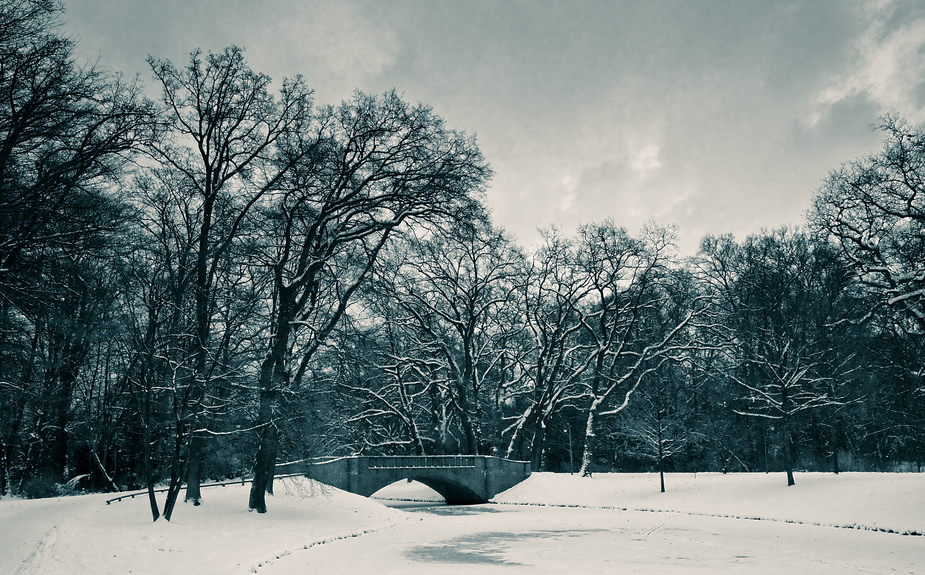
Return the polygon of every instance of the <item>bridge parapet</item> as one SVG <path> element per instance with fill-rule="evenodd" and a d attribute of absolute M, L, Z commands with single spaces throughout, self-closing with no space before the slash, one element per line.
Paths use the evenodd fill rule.
<path fill-rule="evenodd" d="M 366 456 L 358 459 L 365 459 L 369 469 L 423 469 L 446 468 L 475 468 L 478 456 Z"/>

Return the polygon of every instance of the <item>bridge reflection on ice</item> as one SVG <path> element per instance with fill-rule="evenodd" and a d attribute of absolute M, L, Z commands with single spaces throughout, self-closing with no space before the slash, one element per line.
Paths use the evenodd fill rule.
<path fill-rule="evenodd" d="M 429 487 L 417 481 L 401 480 L 385 486 L 370 497 L 386 506 L 406 510 L 412 510 L 437 506 L 447 506 L 446 502 L 441 495 Z"/>
<path fill-rule="evenodd" d="M 408 501 L 400 500 L 376 499 L 385 506 L 408 512 L 433 512 L 435 509 L 450 508 L 445 501 Z"/>

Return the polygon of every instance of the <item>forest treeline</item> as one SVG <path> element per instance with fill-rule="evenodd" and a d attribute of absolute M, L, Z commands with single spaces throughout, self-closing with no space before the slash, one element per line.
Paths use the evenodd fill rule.
<path fill-rule="evenodd" d="M 358 454 L 489 454 L 530 461 L 536 471 L 785 471 L 791 484 L 794 470 L 909 470 L 925 464 L 925 385 L 922 372 L 925 317 L 925 132 L 894 116 L 882 118 L 883 149 L 834 169 L 817 192 L 803 227 L 764 231 L 740 241 L 728 235 L 704 237 L 696 257 L 678 257 L 673 227 L 648 223 L 636 234 L 607 220 L 582 226 L 573 234 L 547 229 L 539 246 L 526 251 L 491 221 L 482 199 L 492 173 L 473 138 L 449 128 L 430 108 L 391 94 L 355 94 L 338 105 L 319 104 L 302 77 L 276 83 L 248 66 L 239 48 L 192 56 L 182 64 L 148 58 L 154 87 L 75 61 L 75 45 L 61 31 L 62 6 L 54 0 L 0 0 L 0 490 L 35 498 L 71 490 L 149 489 L 152 515 L 170 517 L 181 492 L 197 505 L 204 480 L 250 476 L 250 507 L 264 512 L 276 464 L 314 456 Z M 155 485 L 169 489 L 162 505 L 153 497 Z"/>

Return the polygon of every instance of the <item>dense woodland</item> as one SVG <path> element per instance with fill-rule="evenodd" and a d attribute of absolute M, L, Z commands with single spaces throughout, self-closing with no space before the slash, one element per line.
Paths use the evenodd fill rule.
<path fill-rule="evenodd" d="M 77 62 L 56 0 L 0 0 L 0 491 L 35 498 L 70 491 L 169 488 L 164 506 L 151 499 L 152 515 L 169 518 L 180 495 L 198 504 L 200 483 L 212 479 L 253 477 L 250 506 L 263 512 L 276 464 L 324 454 L 489 454 L 530 461 L 534 469 L 589 474 L 600 471 L 772 471 L 817 470 L 920 470 L 925 461 L 925 131 L 896 117 L 882 118 L 883 149 L 832 168 L 801 228 L 768 230 L 740 240 L 727 235 L 703 238 L 698 255 L 682 259 L 676 253 L 673 228 L 649 222 L 635 234 L 609 220 L 582 226 L 573 234 L 550 228 L 536 249 L 526 250 L 492 222 L 482 200 L 492 174 L 474 139 L 450 128 L 427 105 L 406 103 L 398 94 L 354 94 L 336 106 L 318 103 L 302 77 L 277 82 L 250 68 L 236 46 L 176 63 L 150 58 L 150 84 Z"/>

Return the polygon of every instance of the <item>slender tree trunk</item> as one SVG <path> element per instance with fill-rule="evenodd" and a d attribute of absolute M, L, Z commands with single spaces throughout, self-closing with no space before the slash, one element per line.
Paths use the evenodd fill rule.
<path fill-rule="evenodd" d="M 657 463 L 660 479 L 660 492 L 665 493 L 664 468 L 664 450 L 663 425 L 663 415 L 661 405 L 656 411 L 657 439 Z M 659 389 L 659 401 L 661 404 L 661 386 Z"/>
<path fill-rule="evenodd" d="M 169 522 L 182 486 L 186 463 L 186 458 L 183 453 L 186 439 L 182 421 L 178 421 L 173 453 L 171 459 L 171 476 L 163 511 L 163 517 Z"/>
<path fill-rule="evenodd" d="M 207 382 L 205 378 L 212 313 L 211 293 L 214 275 L 214 269 L 210 267 L 210 258 L 214 257 L 211 242 L 212 212 L 217 196 L 211 185 L 211 175 L 207 169 L 206 176 L 207 181 L 203 209 L 203 220 L 200 230 L 196 266 L 197 277 L 195 291 L 196 331 L 196 345 L 193 371 L 190 383 L 193 388 L 191 394 L 191 428 L 188 436 L 187 473 L 187 490 L 185 501 L 192 501 L 195 507 L 202 503 L 201 492 L 201 475 L 204 438 L 196 434 L 196 430 L 205 394 Z"/>
<path fill-rule="evenodd" d="M 10 464 L 7 445 L 0 437 L 0 496 L 6 495 L 9 490 L 9 476 Z"/>
<path fill-rule="evenodd" d="M 583 477 L 591 477 L 592 473 L 592 464 L 597 441 L 596 430 L 596 419 L 598 408 L 598 402 L 595 400 L 589 408 L 586 422 L 584 444 L 580 474 Z"/>
<path fill-rule="evenodd" d="M 155 481 L 153 470 L 151 447 L 151 435 L 149 422 L 145 422 L 143 426 L 143 439 L 144 445 L 143 450 L 145 479 L 149 503 L 152 515 L 152 521 L 157 521 L 160 515 L 154 489 Z M 149 412 L 148 417 L 151 417 Z"/>
<path fill-rule="evenodd" d="M 49 404 L 50 410 L 51 436 L 48 440 L 50 444 L 50 452 L 43 467 L 53 477 L 55 482 L 65 481 L 68 470 L 68 454 L 69 434 L 67 428 L 70 421 L 70 413 L 72 392 L 76 378 L 76 366 L 71 363 L 77 361 L 72 355 L 76 351 L 64 349 L 60 360 L 66 363 L 58 368 L 51 370 L 50 376 L 53 382 L 51 386 L 54 390 Z M 66 343 L 65 348 L 71 348 Z"/>
<path fill-rule="evenodd" d="M 542 461 L 542 455 L 544 450 L 545 436 L 545 421 L 542 413 L 542 409 L 536 409 L 536 415 L 537 419 L 534 428 L 534 432 L 531 456 L 531 469 L 536 472 L 541 471 Z"/>
<path fill-rule="evenodd" d="M 785 426 L 784 437 L 784 451 L 785 467 L 787 478 L 787 487 L 795 485 L 793 470 L 794 464 L 794 446 L 792 436 L 788 429 Z"/>
<path fill-rule="evenodd" d="M 149 306 L 147 327 L 143 344 L 145 352 L 140 364 L 139 383 L 141 387 L 141 400 L 133 393 L 136 399 L 142 430 L 142 450 L 144 475 L 150 509 L 152 514 L 152 521 L 156 522 L 160 518 L 160 513 L 155 495 L 154 487 L 156 482 L 154 475 L 152 444 L 152 403 L 154 372 L 154 350 L 157 328 L 157 310 L 153 306 Z"/>

